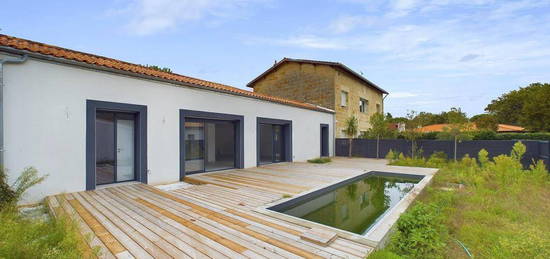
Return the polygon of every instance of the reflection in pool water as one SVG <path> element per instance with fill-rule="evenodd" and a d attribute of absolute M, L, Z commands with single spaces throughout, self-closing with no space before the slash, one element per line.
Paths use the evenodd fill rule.
<path fill-rule="evenodd" d="M 363 178 L 340 187 L 332 191 L 320 194 L 312 198 L 285 209 L 280 212 L 318 223 L 359 234 L 365 234 L 374 223 L 388 210 L 397 204 L 419 181 L 418 179 L 392 177 L 375 175 L 368 175 Z"/>

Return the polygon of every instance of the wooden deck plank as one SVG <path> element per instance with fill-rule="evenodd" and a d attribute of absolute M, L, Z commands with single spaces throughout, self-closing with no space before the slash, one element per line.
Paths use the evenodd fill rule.
<path fill-rule="evenodd" d="M 104 243 L 109 247 L 114 245 L 118 246 L 119 245 L 123 247 L 134 256 L 140 258 L 153 258 L 150 254 L 137 243 L 124 231 L 115 226 L 115 224 L 97 210 L 81 197 L 79 193 L 74 193 L 74 198 L 68 201 L 76 208 L 80 208 L 80 210 L 86 210 L 88 213 L 85 218 L 90 218 L 96 221 L 91 227 L 101 226 L 101 233 L 97 233 L 99 237 L 104 236 L 108 239 Z M 118 252 L 113 252 L 117 257 Z"/>
<path fill-rule="evenodd" d="M 304 233 L 308 233 L 310 228 L 257 212 L 257 208 L 281 199 L 284 194 L 294 195 L 350 177 L 364 173 L 364 161 L 359 159 L 337 159 L 328 165 L 316 165 L 305 163 L 287 163 L 267 165 L 255 168 L 228 170 L 188 176 L 184 179 L 196 185 L 167 192 L 144 184 L 117 185 L 92 191 L 48 197 L 47 202 L 54 216 L 68 215 L 78 222 L 82 234 L 88 236 L 88 247 L 98 246 L 103 252 L 101 258 L 129 257 L 144 258 L 249 258 L 363 258 L 373 251 L 373 247 L 338 236 L 327 242 L 318 243 L 300 238 Z"/>
<path fill-rule="evenodd" d="M 168 231 L 171 231 L 181 239 L 193 245 L 197 249 L 203 252 L 213 258 L 227 257 L 236 258 L 243 258 L 243 256 L 224 246 L 212 240 L 189 228 L 182 228 L 180 223 L 164 216 L 158 212 L 153 210 L 143 209 L 144 206 L 134 201 L 138 198 L 138 196 L 134 196 L 130 193 L 111 188 L 112 189 L 106 190 L 113 195 L 114 195 L 128 201 L 128 206 L 133 207 L 136 212 L 145 217 L 147 217 L 151 220 L 150 216 L 159 220 L 158 224 L 163 227 Z M 223 254 L 223 256 L 219 255 Z"/>

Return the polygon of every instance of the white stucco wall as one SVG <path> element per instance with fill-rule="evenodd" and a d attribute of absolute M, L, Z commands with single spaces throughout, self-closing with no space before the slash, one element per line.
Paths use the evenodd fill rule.
<path fill-rule="evenodd" d="M 293 120 L 293 161 L 303 161 L 320 155 L 320 123 L 330 124 L 330 154 L 333 155 L 333 115 L 249 98 L 184 87 L 177 87 L 170 84 L 129 77 L 71 66 L 30 59 L 22 65 L 6 65 L 4 69 L 5 131 L 5 166 L 12 182 L 24 168 L 30 166 L 36 167 L 41 174 L 49 174 L 47 180 L 29 191 L 24 202 L 35 202 L 47 195 L 63 192 L 85 191 L 85 177 L 86 99 L 146 105 L 148 114 L 148 154 L 149 184 L 157 184 L 178 181 L 179 175 L 179 109 L 185 109 L 244 115 L 244 155 L 245 167 L 256 167 L 256 117 Z"/>

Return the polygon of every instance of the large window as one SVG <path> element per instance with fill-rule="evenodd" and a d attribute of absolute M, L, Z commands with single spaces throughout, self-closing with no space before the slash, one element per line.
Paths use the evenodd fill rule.
<path fill-rule="evenodd" d="M 235 168 L 235 137 L 235 124 L 231 121 L 220 121 L 197 119 L 190 119 L 185 122 L 185 173 L 191 173 Z"/>
<path fill-rule="evenodd" d="M 382 113 L 381 105 L 377 103 L 376 105 L 376 109 L 377 113 Z"/>
<path fill-rule="evenodd" d="M 348 92 L 344 91 L 341 91 L 341 106 L 343 107 L 347 106 L 348 100 Z"/>
<path fill-rule="evenodd" d="M 368 109 L 368 100 L 361 98 L 360 97 L 359 106 L 359 111 L 363 113 L 367 113 Z"/>
<path fill-rule="evenodd" d="M 243 135 L 244 117 L 239 115 L 217 113 L 187 110 L 180 110 L 180 178 L 182 179 L 188 174 L 235 168 L 243 168 L 244 164 L 243 148 L 244 146 Z"/>

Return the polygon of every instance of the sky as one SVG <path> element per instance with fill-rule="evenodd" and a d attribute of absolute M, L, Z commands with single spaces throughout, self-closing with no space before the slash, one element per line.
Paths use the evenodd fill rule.
<path fill-rule="evenodd" d="M 535 82 L 550 82 L 550 0 L 520 0 L 516 1 L 494 0 L 397 0 L 389 1 L 367 0 L 304 0 L 298 1 L 252 0 L 170 0 L 24 1 L 2 0 L 0 8 L 0 33 L 141 64 L 147 64 L 170 68 L 176 73 L 226 84 L 245 89 L 248 82 L 284 57 L 334 61 L 343 63 L 390 93 L 385 102 L 385 111 L 401 117 L 411 110 L 437 113 L 458 106 L 470 116 L 481 113 L 489 102 L 504 93 Z"/>

